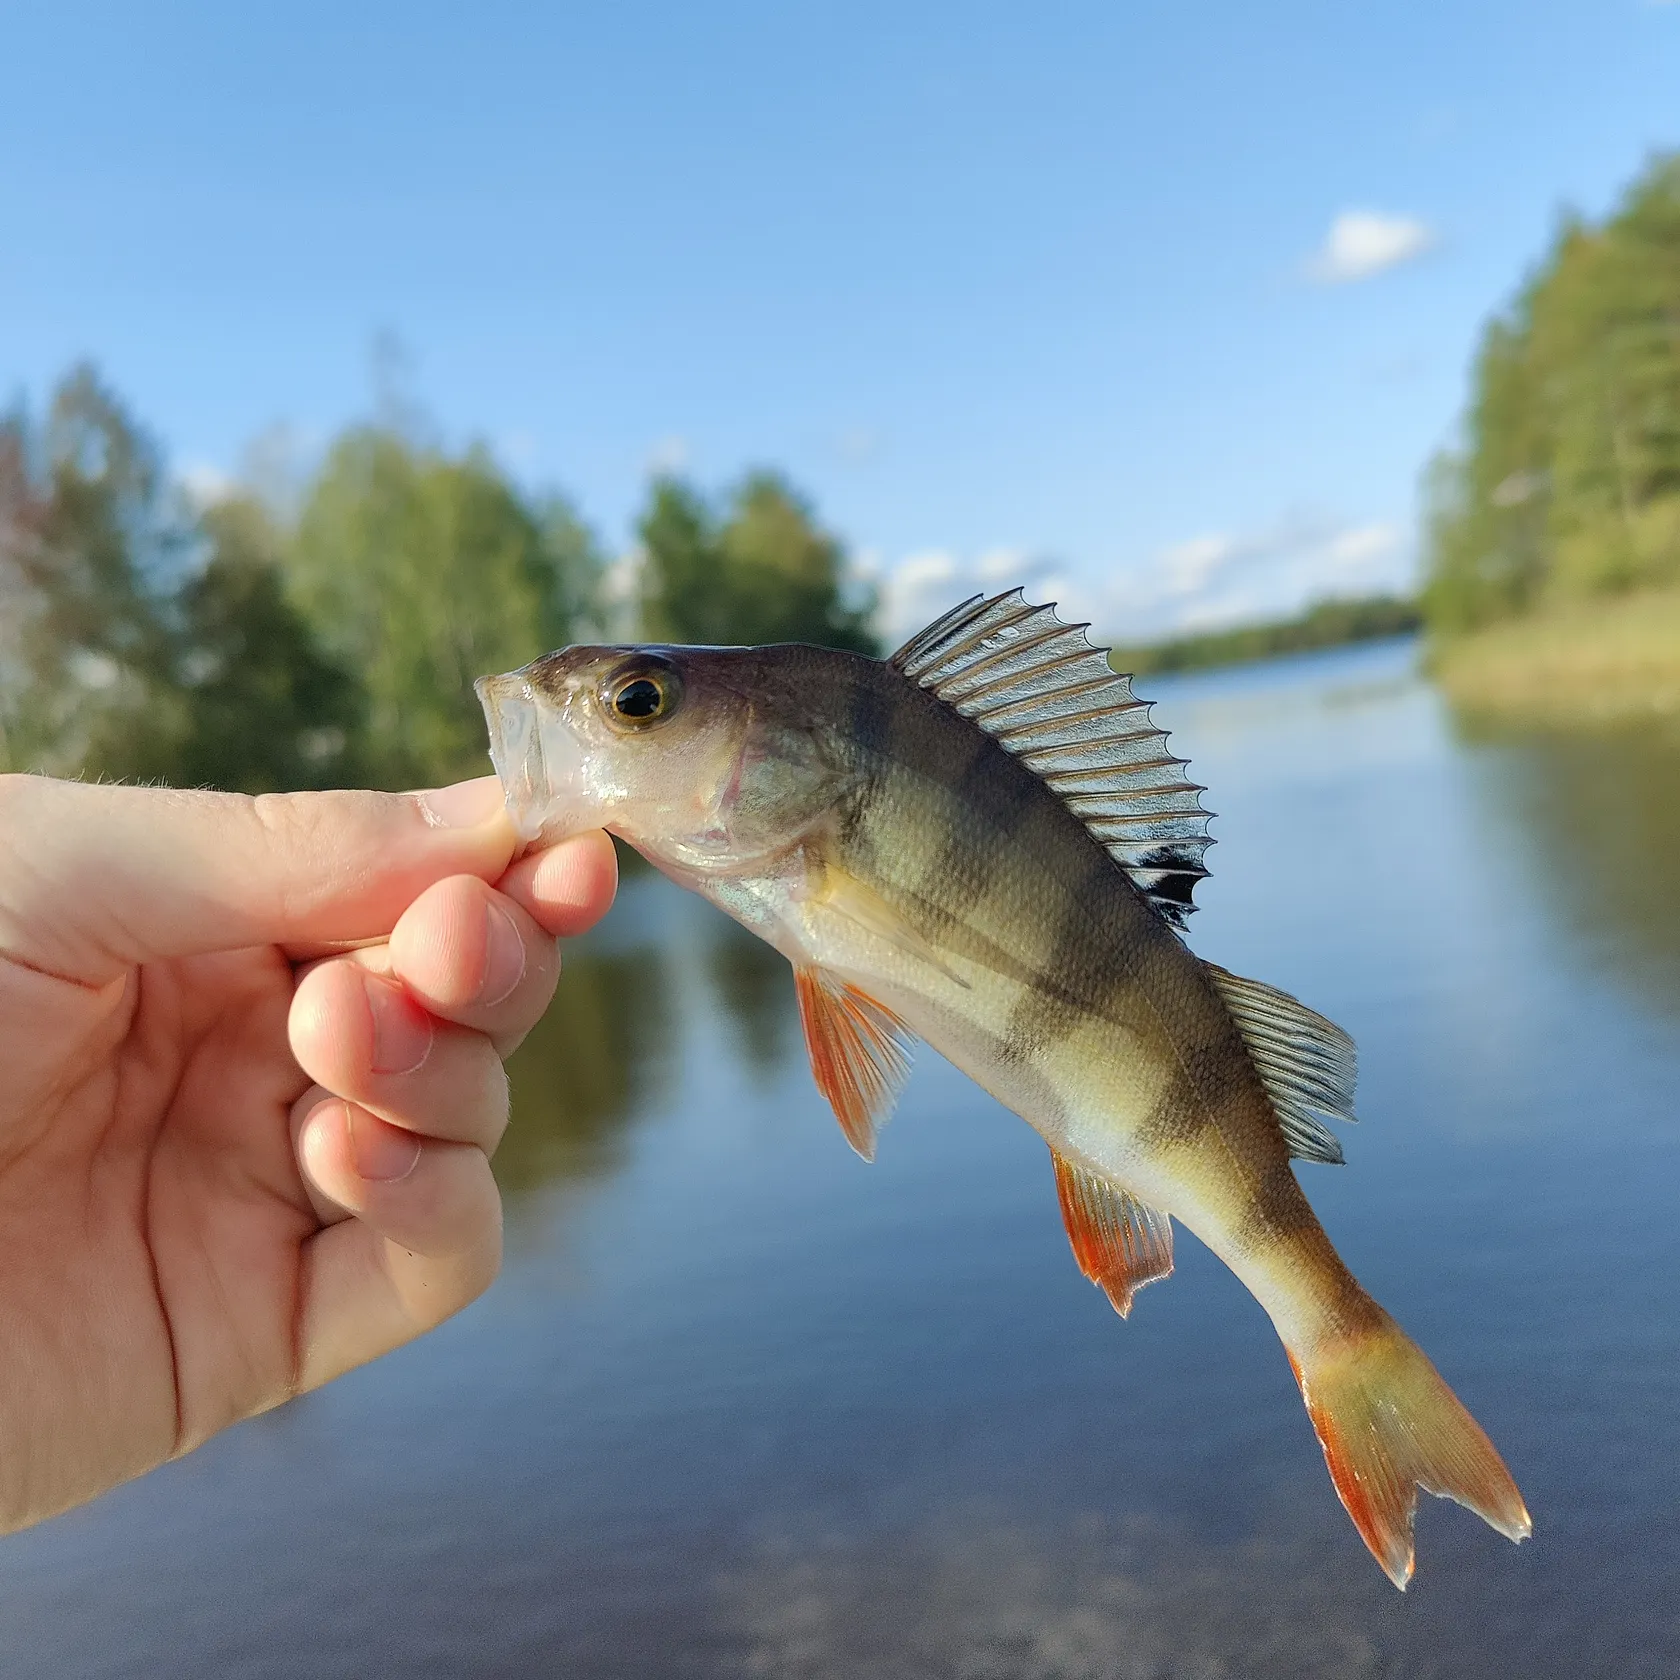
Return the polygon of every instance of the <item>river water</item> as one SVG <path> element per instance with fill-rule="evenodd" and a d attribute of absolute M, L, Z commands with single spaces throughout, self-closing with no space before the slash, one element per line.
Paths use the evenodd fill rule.
<path fill-rule="evenodd" d="M 1536 1538 L 1516 1549 L 1453 1505 L 1423 1501 L 1417 1580 L 1403 1598 L 1377 1572 L 1337 1503 L 1275 1337 L 1257 1305 L 1187 1234 L 1176 1271 L 1122 1323 L 1072 1266 L 1041 1142 L 925 1049 L 873 1168 L 852 1157 L 805 1069 L 786 965 L 691 897 L 639 875 L 599 932 L 570 951 L 561 999 L 515 1064 L 515 1122 L 498 1167 L 509 1195 L 508 1268 L 488 1298 L 431 1338 L 99 1502 L 0 1546 L 0 1672 L 8 1676 L 786 1676 L 801 1680 L 1206 1680 L 1218 1676 L 1673 1676 L 1680 1659 L 1680 742 L 1655 730 L 1569 740 L 1465 738 L 1396 643 L 1145 685 L 1220 815 L 1192 941 L 1203 956 L 1288 988 L 1350 1029 L 1361 1046 L 1360 1126 L 1345 1136 L 1349 1165 L 1299 1169 L 1331 1236 L 1360 1277 L 1424 1346 L 1501 1447 L 1535 1512 Z"/>

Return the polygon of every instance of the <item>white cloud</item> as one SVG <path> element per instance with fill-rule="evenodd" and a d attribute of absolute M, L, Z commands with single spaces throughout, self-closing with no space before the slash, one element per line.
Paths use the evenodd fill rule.
<path fill-rule="evenodd" d="M 1108 589 L 1109 613 L 1096 621 L 1116 640 L 1139 640 L 1287 615 L 1327 596 L 1363 594 L 1407 588 L 1409 557 L 1399 529 L 1387 521 L 1343 524 L 1295 514 L 1269 528 L 1245 534 L 1208 533 L 1168 547 L 1143 565 L 1115 576 Z"/>
<path fill-rule="evenodd" d="M 1030 557 L 1020 549 L 1004 546 L 984 551 L 974 563 L 974 575 L 979 582 L 993 588 L 1014 586 L 1016 581 L 1034 566 Z"/>
<path fill-rule="evenodd" d="M 849 427 L 835 435 L 832 441 L 834 452 L 841 462 L 849 466 L 858 467 L 869 465 L 879 458 L 883 451 L 884 441 L 880 433 L 869 427 Z"/>
<path fill-rule="evenodd" d="M 515 429 L 499 434 L 495 440 L 496 452 L 507 465 L 520 472 L 528 471 L 535 465 L 539 452 L 539 445 L 535 434 L 528 430 Z"/>
<path fill-rule="evenodd" d="M 1435 230 L 1417 219 L 1365 210 L 1347 210 L 1335 217 L 1320 249 L 1307 264 L 1308 276 L 1324 284 L 1337 284 L 1365 279 L 1421 256 L 1436 246 L 1439 237 Z"/>
<path fill-rule="evenodd" d="M 1237 547 L 1230 537 L 1220 534 L 1210 534 L 1189 539 L 1163 550 L 1156 558 L 1156 564 L 1162 576 L 1164 593 L 1175 596 L 1192 596 L 1200 593 L 1237 553 Z"/>
<path fill-rule="evenodd" d="M 1337 533 L 1323 548 L 1327 582 L 1358 581 L 1378 567 L 1394 553 L 1398 545 L 1399 533 L 1393 525 L 1386 523 L 1374 523 L 1348 528 Z"/>
<path fill-rule="evenodd" d="M 179 481 L 187 496 L 198 509 L 205 509 L 227 499 L 239 488 L 235 479 L 212 464 L 201 461 L 191 461 L 184 464 L 179 471 Z"/>
<path fill-rule="evenodd" d="M 1162 549 L 1142 563 L 1103 574 L 1072 568 L 1017 548 L 998 547 L 968 558 L 946 548 L 915 551 L 893 565 L 871 550 L 858 555 L 858 571 L 879 590 L 881 631 L 894 646 L 967 596 L 1023 586 L 1032 602 L 1055 602 L 1064 620 L 1089 622 L 1098 641 L 1134 642 L 1291 614 L 1322 598 L 1404 590 L 1411 585 L 1411 550 L 1400 527 L 1387 521 L 1341 522 L 1297 513 L 1251 533 L 1204 532 Z"/>
<path fill-rule="evenodd" d="M 683 436 L 673 434 L 658 438 L 650 450 L 647 459 L 647 469 L 650 474 L 657 475 L 679 474 L 687 468 L 691 461 L 692 453 L 689 441 Z"/>
<path fill-rule="evenodd" d="M 999 545 L 967 558 L 945 548 L 913 551 L 895 563 L 887 562 L 877 551 L 865 550 L 855 558 L 856 572 L 879 591 L 879 625 L 887 642 L 895 646 L 959 602 L 978 593 L 990 594 L 1031 583 L 1036 599 L 1052 599 L 1057 581 L 1047 562 L 1016 548 Z"/>

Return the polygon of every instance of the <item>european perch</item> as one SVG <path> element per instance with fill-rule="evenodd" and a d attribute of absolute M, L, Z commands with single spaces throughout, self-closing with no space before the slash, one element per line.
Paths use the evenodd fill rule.
<path fill-rule="evenodd" d="M 814 1074 L 854 1149 L 868 1160 L 919 1035 L 1034 1127 L 1049 1144 L 1062 1212 L 1077 1262 L 1125 1317 L 1137 1289 L 1172 1272 L 1172 1218 L 1196 1232 L 1258 1298 L 1280 1334 L 1342 1502 L 1380 1566 L 1403 1589 L 1412 1574 L 1416 1488 L 1457 1500 L 1515 1541 L 1532 1531 L 1523 1500 L 1495 1449 L 1425 1356 L 1342 1264 L 1296 1181 L 1290 1159 L 1342 1160 L 1326 1119 L 1353 1120 L 1354 1044 L 1341 1030 L 1285 993 L 1198 960 L 1180 937 L 1210 840 L 1198 793 L 1142 703 L 1082 632 L 1014 592 L 957 606 L 884 661 L 799 644 L 746 648 L 572 646 L 477 685 L 490 722 L 493 758 L 520 830 L 532 840 L 603 825 L 779 950 L 791 961 Z"/>

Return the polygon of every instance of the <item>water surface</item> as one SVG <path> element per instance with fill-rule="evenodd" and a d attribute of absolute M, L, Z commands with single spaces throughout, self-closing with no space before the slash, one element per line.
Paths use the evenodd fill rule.
<path fill-rule="evenodd" d="M 1150 688 L 1220 817 L 1192 940 L 1201 955 L 1295 991 L 1358 1038 L 1362 1124 L 1346 1137 L 1349 1166 L 1299 1169 L 1332 1238 L 1367 1285 L 1421 1341 L 1503 1450 L 1536 1516 L 1536 1539 L 1518 1550 L 1452 1505 L 1425 1500 L 1413 1591 L 1394 1594 L 1342 1515 L 1270 1325 L 1232 1276 L 1183 1233 L 1176 1276 L 1144 1293 L 1127 1324 L 1076 1273 L 1059 1225 L 1047 1151 L 1028 1129 L 926 1050 L 872 1168 L 854 1159 L 810 1083 L 782 960 L 662 880 L 635 878 L 601 931 L 571 950 L 560 1002 L 515 1064 L 515 1124 L 498 1167 L 509 1194 L 509 1266 L 491 1296 L 436 1335 L 84 1510 L 0 1545 L 0 1671 L 9 1676 L 789 1676 L 804 1680 L 1082 1680 L 1086 1677 L 1674 1675 L 1680 1654 L 1680 743 L 1653 733 L 1564 741 L 1463 739 L 1398 643 L 1171 681 Z"/>

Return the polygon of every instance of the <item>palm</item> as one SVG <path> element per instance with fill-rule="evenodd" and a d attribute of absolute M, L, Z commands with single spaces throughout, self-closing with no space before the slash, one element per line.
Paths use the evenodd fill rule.
<path fill-rule="evenodd" d="M 49 1056 L 23 1084 L 62 1091 L 58 1105 L 23 1109 L 0 1093 L 0 1133 L 10 1164 L 0 1183 L 6 1274 L 31 1283 L 2 1303 L 10 1360 L 36 1380 L 7 1386 L 4 1438 L 39 1443 L 28 1459 L 0 1459 L 0 1507 L 6 1514 L 59 1505 L 197 1444 L 220 1427 L 284 1398 L 294 1384 L 300 1256 L 318 1226 L 289 1138 L 288 1111 L 309 1084 L 286 1045 L 286 1018 L 293 991 L 292 970 L 278 950 L 264 949 L 142 965 L 122 992 L 81 993 L 86 1035 L 82 1054 Z M 108 1281 L 94 1293 L 84 1286 L 89 1275 Z"/>
<path fill-rule="evenodd" d="M 507 1118 L 503 1057 L 546 1008 L 558 972 L 554 936 L 589 926 L 610 903 L 616 874 L 610 842 L 596 833 L 509 864 L 516 842 L 493 778 L 415 797 L 344 793 L 242 799 L 215 794 L 82 786 L 0 776 L 0 1348 L 0 1529 L 40 1519 L 198 1444 L 213 1432 L 409 1341 L 480 1295 L 500 1265 L 500 1204 L 488 1161 Z M 295 974 L 287 953 L 334 953 Z"/>

